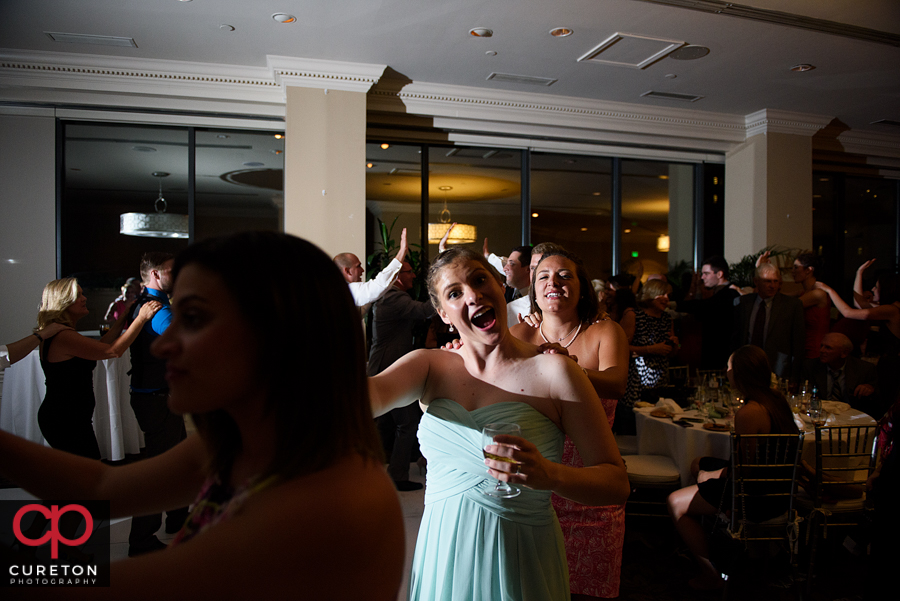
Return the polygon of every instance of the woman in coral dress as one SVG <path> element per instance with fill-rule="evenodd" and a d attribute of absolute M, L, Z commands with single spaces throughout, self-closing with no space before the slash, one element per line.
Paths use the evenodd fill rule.
<path fill-rule="evenodd" d="M 524 322 L 513 327 L 510 331 L 515 337 L 537 345 L 545 351 L 566 354 L 582 367 L 600 397 L 609 425 L 613 423 L 617 401 L 625 392 L 628 369 L 628 343 L 623 329 L 610 318 L 593 323 L 597 316 L 597 299 L 581 260 L 573 254 L 564 251 L 546 253 L 534 272 L 531 294 L 535 312 L 541 317 L 535 328 Z M 624 505 L 592 506 L 583 505 L 553 494 L 552 502 L 564 534 L 572 600 L 618 597 L 624 532 Z M 582 460 L 572 441 L 566 437 L 561 463 L 574 467 L 582 467 Z"/>

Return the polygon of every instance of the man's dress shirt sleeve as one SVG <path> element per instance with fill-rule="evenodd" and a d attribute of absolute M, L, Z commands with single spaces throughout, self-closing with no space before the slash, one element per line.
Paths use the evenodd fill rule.
<path fill-rule="evenodd" d="M 395 258 L 374 278 L 365 282 L 357 282 L 349 283 L 350 290 L 356 306 L 361 307 L 371 303 L 381 297 L 384 293 L 394 282 L 402 267 L 402 263 Z"/>

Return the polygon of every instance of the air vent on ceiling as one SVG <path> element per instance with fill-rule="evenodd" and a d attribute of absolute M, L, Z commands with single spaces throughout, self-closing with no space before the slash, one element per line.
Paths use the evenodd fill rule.
<path fill-rule="evenodd" d="M 719 14 L 768 23 L 776 24 L 860 40 L 900 47 L 900 34 L 866 28 L 828 20 L 814 18 L 783 12 L 733 3 L 726 0 L 637 0 L 639 1 L 682 8 L 709 13 Z"/>
<path fill-rule="evenodd" d="M 138 47 L 133 38 L 82 34 L 51 32 L 45 32 L 52 40 L 56 42 L 86 44 L 112 46 L 127 47 Z"/>
<path fill-rule="evenodd" d="M 657 98 L 662 99 L 694 102 L 704 97 L 700 95 L 695 95 L 674 93 L 651 91 L 641 94 L 641 97 Z"/>
<path fill-rule="evenodd" d="M 508 83 L 534 85 L 545 86 L 549 86 L 559 80 L 555 79 L 519 75 L 499 73 L 494 72 L 489 75 L 486 80 L 498 81 Z"/>
<path fill-rule="evenodd" d="M 578 58 L 578 62 L 589 62 L 615 66 L 619 66 L 642 69 L 657 61 L 677 49 L 685 45 L 685 42 L 624 33 L 616 32 L 584 55 Z"/>
<path fill-rule="evenodd" d="M 873 125 L 881 125 L 896 126 L 900 127 L 900 121 L 886 119 L 882 119 L 870 123 Z"/>

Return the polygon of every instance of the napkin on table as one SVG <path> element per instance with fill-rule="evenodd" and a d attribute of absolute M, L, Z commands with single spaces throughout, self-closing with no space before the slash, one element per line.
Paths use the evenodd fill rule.
<path fill-rule="evenodd" d="M 656 405 L 657 408 L 662 408 L 671 414 L 678 414 L 683 413 L 682 408 L 673 399 L 665 398 L 660 397 Z"/>

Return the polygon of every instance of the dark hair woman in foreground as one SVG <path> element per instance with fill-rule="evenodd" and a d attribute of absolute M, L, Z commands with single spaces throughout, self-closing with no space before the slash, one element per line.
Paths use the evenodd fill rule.
<path fill-rule="evenodd" d="M 193 245 L 176 258 L 172 324 L 154 344 L 154 352 L 166 360 L 172 410 L 192 414 L 199 433 L 162 455 L 122 467 L 111 467 L 41 447 L 0 432 L 0 472 L 39 497 L 110 500 L 113 516 L 139 515 L 195 502 L 192 516 L 169 549 L 113 564 L 111 588 L 65 589 L 65 598 L 226 598 L 395 599 L 402 574 L 404 540 L 402 516 L 394 488 L 383 469 L 366 389 L 362 331 L 347 285 L 330 259 L 315 246 L 297 238 L 277 233 L 246 233 Z"/>
<path fill-rule="evenodd" d="M 564 540 L 550 502 L 551 492 L 590 505 L 623 504 L 628 494 L 627 476 L 600 402 L 587 377 L 573 360 L 555 354 L 540 354 L 536 346 L 514 338 L 507 329 L 506 304 L 499 278 L 482 255 L 458 247 L 440 254 L 428 275 L 429 292 L 440 317 L 459 332 L 463 345 L 457 352 L 423 350 L 411 352 L 369 382 L 373 407 L 376 415 L 419 399 L 425 411 L 419 429 L 420 447 L 429 464 L 425 503 L 410 580 L 410 599 L 436 601 L 447 599 L 474 601 L 559 600 L 569 598 Z M 481 431 L 489 422 L 516 422 L 523 436 L 497 436 L 483 449 Z M 584 469 L 560 465 L 564 436 L 572 438 L 584 462 Z M 522 493 L 511 499 L 496 499 L 484 493 L 494 486 L 494 478 L 518 486 Z M 484 451 L 506 460 L 484 459 Z"/>
<path fill-rule="evenodd" d="M 727 460 L 705 457 L 695 461 L 694 471 L 699 484 L 683 488 L 671 494 L 668 500 L 669 512 L 679 533 L 694 555 L 701 569 L 701 575 L 688 583 L 694 588 L 704 590 L 721 588 L 724 583 L 709 558 L 709 545 L 700 523 L 695 516 L 714 515 L 722 509 L 723 500 L 730 499 L 731 484 L 727 477 Z M 759 347 L 748 345 L 736 350 L 729 359 L 727 374 L 732 385 L 744 395 L 745 403 L 734 417 L 734 432 L 742 435 L 765 434 L 794 434 L 798 432 L 790 407 L 782 394 L 771 387 L 771 370 L 765 352 Z M 760 521 L 776 517 L 787 510 L 781 497 L 774 497 L 769 515 L 759 515 Z"/>

